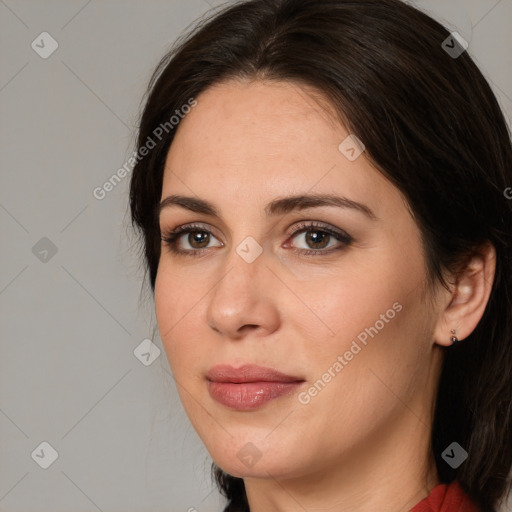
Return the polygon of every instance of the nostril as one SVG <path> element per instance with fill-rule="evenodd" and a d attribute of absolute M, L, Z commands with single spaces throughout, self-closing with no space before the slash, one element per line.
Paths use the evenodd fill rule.
<path fill-rule="evenodd" d="M 260 326 L 255 324 L 246 324 L 239 329 L 239 332 L 243 332 L 247 330 L 251 331 L 252 330 L 256 330 L 260 328 Z"/>

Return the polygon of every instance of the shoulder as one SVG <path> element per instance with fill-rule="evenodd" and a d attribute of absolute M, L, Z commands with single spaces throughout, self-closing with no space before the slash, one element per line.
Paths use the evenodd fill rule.
<path fill-rule="evenodd" d="M 456 480 L 448 484 L 439 484 L 433 488 L 429 495 L 410 510 L 410 512 L 483 512 L 468 496 Z"/>

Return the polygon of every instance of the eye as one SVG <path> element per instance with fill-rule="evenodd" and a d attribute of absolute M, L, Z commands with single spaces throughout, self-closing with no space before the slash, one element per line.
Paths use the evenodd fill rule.
<path fill-rule="evenodd" d="M 305 242 L 306 246 L 314 250 L 300 249 L 295 249 L 295 251 L 304 255 L 310 256 L 330 254 L 334 251 L 340 250 L 347 246 L 352 242 L 352 238 L 345 232 L 336 230 L 326 225 L 313 221 L 300 224 L 298 229 L 294 230 L 291 234 L 291 238 L 297 237 Z M 323 250 L 328 247 L 330 250 Z"/>
<path fill-rule="evenodd" d="M 200 225 L 184 225 L 186 226 L 181 226 L 166 234 L 161 239 L 163 243 L 168 247 L 170 251 L 176 254 L 184 254 L 198 256 L 207 247 L 211 237 L 213 237 L 212 233 L 207 229 Z M 179 245 L 182 238 L 189 244 L 191 248 L 184 248 Z M 189 236 L 184 237 L 185 233 Z"/>
<path fill-rule="evenodd" d="M 303 235 L 303 240 L 310 249 L 293 248 L 293 252 L 308 256 L 325 255 L 344 248 L 352 242 L 352 237 L 346 233 L 313 221 L 310 221 L 305 223 L 301 223 L 298 228 L 292 231 L 288 236 L 291 238 L 299 238 L 299 235 Z M 193 256 L 201 256 L 208 247 L 212 238 L 215 238 L 210 231 L 201 225 L 196 224 L 181 226 L 163 235 L 161 239 L 172 253 Z M 190 247 L 184 247 L 180 242 L 183 240 Z M 289 248 L 288 239 L 284 246 L 285 248 Z M 220 243 L 219 248 L 224 244 Z"/>

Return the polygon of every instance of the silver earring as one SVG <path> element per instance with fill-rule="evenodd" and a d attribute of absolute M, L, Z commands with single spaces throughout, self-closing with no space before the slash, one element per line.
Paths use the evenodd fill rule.
<path fill-rule="evenodd" d="M 459 342 L 458 338 L 455 335 L 456 332 L 453 328 L 451 331 L 452 336 L 451 337 L 451 344 L 453 345 Z"/>

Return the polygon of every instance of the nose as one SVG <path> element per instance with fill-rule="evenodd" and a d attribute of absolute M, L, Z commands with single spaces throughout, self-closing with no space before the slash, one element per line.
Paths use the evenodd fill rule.
<path fill-rule="evenodd" d="M 251 332 L 256 335 L 261 336 L 267 335 L 275 331 L 279 326 L 279 298 L 284 291 L 282 286 L 268 266 L 265 252 L 261 253 L 254 261 L 246 260 L 236 252 L 235 246 L 220 271 L 220 276 L 212 291 L 207 295 L 209 302 L 207 309 L 207 323 L 212 330 L 228 338 L 239 340 Z"/>

